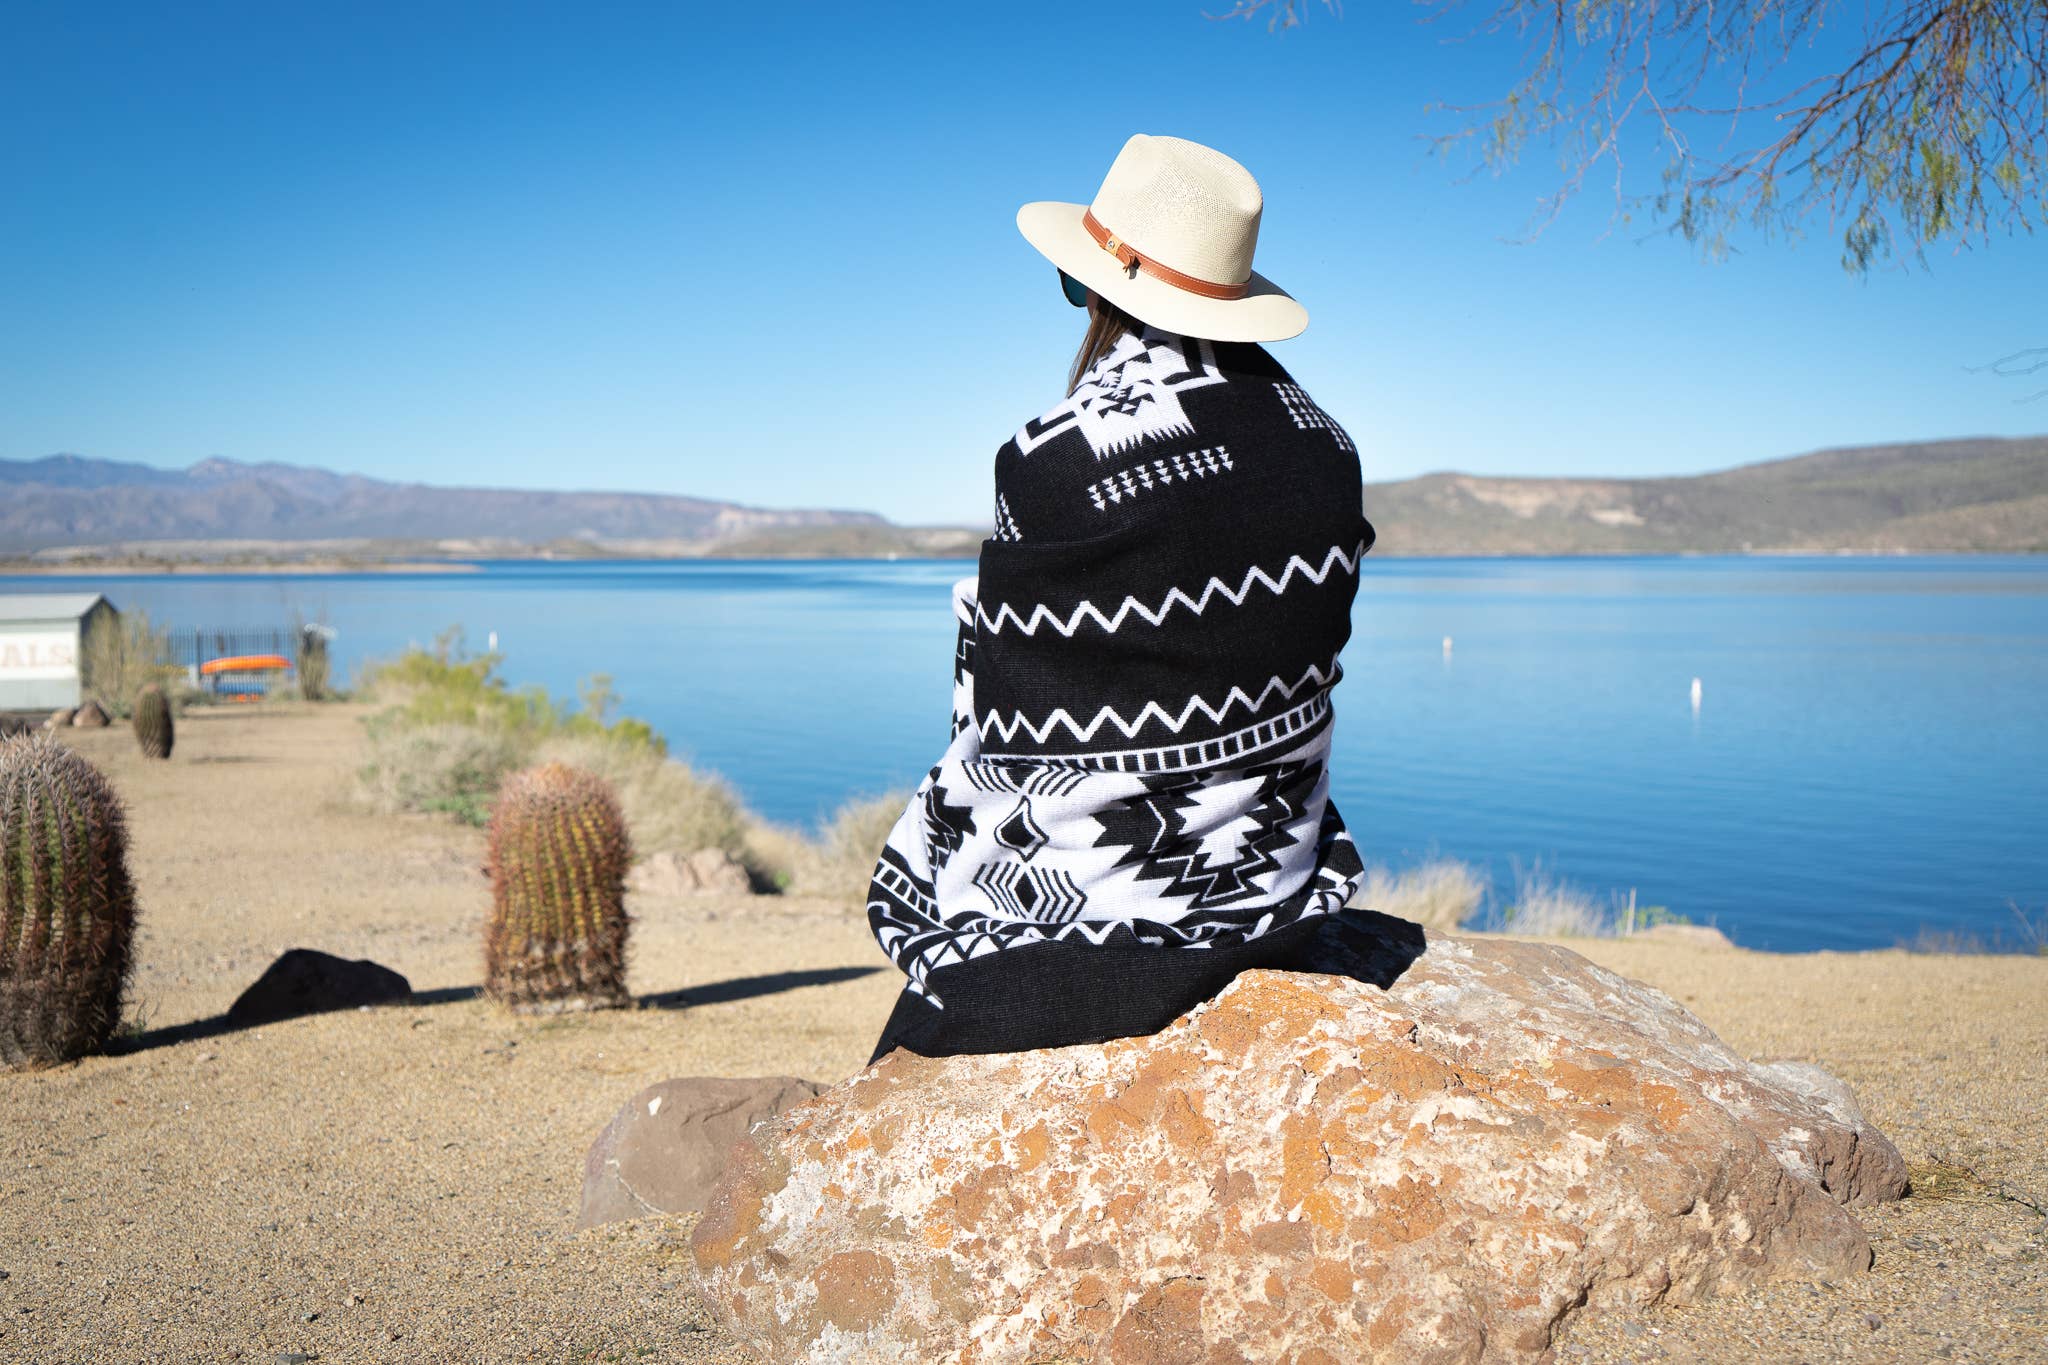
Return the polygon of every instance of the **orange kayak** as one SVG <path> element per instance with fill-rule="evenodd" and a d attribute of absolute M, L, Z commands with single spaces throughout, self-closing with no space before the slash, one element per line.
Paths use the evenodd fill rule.
<path fill-rule="evenodd" d="M 218 657 L 201 664 L 199 670 L 202 675 L 211 675 L 234 672 L 289 671 L 292 665 L 290 660 L 284 656 L 273 654 Z"/>

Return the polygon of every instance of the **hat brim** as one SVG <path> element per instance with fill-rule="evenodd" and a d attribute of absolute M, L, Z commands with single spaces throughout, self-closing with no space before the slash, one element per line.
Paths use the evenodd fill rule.
<path fill-rule="evenodd" d="M 1211 299 L 1185 291 L 1142 271 L 1132 275 L 1096 243 L 1081 222 L 1087 205 L 1041 200 L 1020 207 L 1016 222 L 1024 238 L 1047 259 L 1108 301 L 1147 324 L 1177 334 L 1220 341 L 1255 342 L 1284 340 L 1300 334 L 1309 323 L 1306 309 L 1268 279 L 1253 271 L 1246 295 L 1232 300 Z"/>

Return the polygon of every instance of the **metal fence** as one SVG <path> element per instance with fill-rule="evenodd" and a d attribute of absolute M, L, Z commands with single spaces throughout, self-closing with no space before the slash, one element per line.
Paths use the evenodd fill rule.
<path fill-rule="evenodd" d="M 299 655 L 300 638 L 297 630 L 289 627 L 239 627 L 229 628 L 185 627 L 167 630 L 172 660 L 187 668 L 193 682 L 222 697 L 254 697 L 264 695 L 285 676 L 281 671 L 254 669 L 223 672 L 206 670 L 205 666 L 220 660 L 274 655 L 295 663 Z"/>

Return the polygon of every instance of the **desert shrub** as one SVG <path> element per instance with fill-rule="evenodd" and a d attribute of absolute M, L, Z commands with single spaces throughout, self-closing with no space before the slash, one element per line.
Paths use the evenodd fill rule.
<path fill-rule="evenodd" d="M 864 904 L 868 882 L 887 836 L 904 810 L 911 794 L 900 792 L 876 796 L 852 798 L 842 804 L 812 838 L 789 830 L 760 830 L 749 843 L 773 883 L 793 893 L 826 897 Z"/>
<path fill-rule="evenodd" d="M 1454 930 L 1478 913 L 1487 889 L 1487 882 L 1471 865 L 1454 859 L 1435 858 L 1395 875 L 1382 865 L 1371 866 L 1352 904 L 1437 929 Z"/>
<path fill-rule="evenodd" d="M 133 609 L 114 616 L 98 616 L 85 634 L 81 664 L 81 685 L 85 696 L 98 698 L 114 715 L 127 715 L 135 697 L 151 683 L 170 689 L 182 680 L 182 671 L 172 659 L 167 632 L 154 627 L 145 611 Z"/>
<path fill-rule="evenodd" d="M 667 745 L 645 722 L 608 716 L 616 699 L 602 675 L 586 685 L 585 695 L 596 711 L 560 702 L 541 687 L 513 689 L 498 675 L 501 655 L 466 656 L 458 632 L 447 632 L 429 649 L 414 647 L 389 660 L 367 665 L 359 679 L 358 694 L 385 707 L 367 720 L 370 760 L 359 772 L 359 794 L 377 809 L 444 812 L 473 825 L 486 824 L 491 803 L 506 775 L 535 761 L 544 746 L 556 741 L 581 741 L 577 763 L 614 776 L 638 763 L 634 802 L 652 818 L 673 826 L 679 839 L 697 825 L 712 826 L 714 799 L 686 787 L 685 779 L 658 769 Z M 665 796 L 683 802 L 683 808 L 665 815 L 652 809 Z M 720 834 L 721 846 L 737 842 L 730 835 Z M 648 852 L 665 846 L 650 842 Z"/>
<path fill-rule="evenodd" d="M 1610 937 L 1618 930 L 1611 910 L 1603 909 L 1592 896 L 1545 871 L 1539 862 L 1527 869 L 1517 868 L 1517 888 L 1513 902 L 1500 912 L 1497 928 L 1504 932 L 1534 936 L 1583 937 Z"/>
<path fill-rule="evenodd" d="M 609 719 L 608 710 L 617 700 L 603 674 L 585 683 L 584 696 L 599 705 L 596 713 L 556 699 L 539 685 L 513 689 L 497 673 L 504 657 L 497 653 L 469 656 L 462 651 L 459 631 L 442 634 L 431 649 L 412 646 L 394 659 L 366 664 L 358 681 L 358 695 L 396 710 L 403 724 L 424 726 L 453 725 L 498 730 L 532 745 L 559 736 L 594 738 L 663 754 L 667 745 L 646 723 L 631 718 Z"/>
<path fill-rule="evenodd" d="M 440 812 L 480 827 L 488 821 L 489 807 L 505 777 L 525 764 L 533 748 L 519 736 L 499 729 L 454 724 L 412 725 L 388 713 L 371 717 L 366 723 L 370 758 L 358 771 L 358 795 L 371 808 L 388 812 L 411 811 Z"/>
<path fill-rule="evenodd" d="M 745 861 L 747 838 L 753 819 L 729 784 L 715 775 L 703 775 L 649 747 L 586 736 L 564 736 L 544 741 L 537 750 L 537 761 L 562 763 L 601 777 L 613 787 L 632 833 L 635 851 L 642 856 L 665 851 L 686 855 L 714 847 Z"/>
<path fill-rule="evenodd" d="M 2048 906 L 2039 911 L 2031 911 L 2008 901 L 2014 923 L 2012 929 L 1997 928 L 1987 936 L 1979 932 L 1922 927 L 1911 940 L 1898 940 L 1897 946 L 1913 953 L 1951 955 L 2013 955 L 2048 956 Z"/>
<path fill-rule="evenodd" d="M 327 699 L 330 691 L 331 667 L 328 629 L 322 625 L 301 619 L 297 620 L 294 636 L 294 675 L 299 696 L 306 701 L 317 702 Z"/>

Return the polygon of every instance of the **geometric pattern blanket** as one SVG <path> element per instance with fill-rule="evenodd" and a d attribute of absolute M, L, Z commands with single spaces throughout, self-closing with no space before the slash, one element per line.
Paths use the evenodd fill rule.
<path fill-rule="evenodd" d="M 995 535 L 981 546 L 978 576 L 956 585 L 953 738 L 896 823 L 871 879 L 867 913 L 878 942 L 909 979 L 908 989 L 944 1009 L 947 966 L 1048 940 L 1198 950 L 1248 941 L 1348 903 L 1362 864 L 1329 794 L 1330 706 L 1361 562 L 1375 535 L 1362 513 L 1360 472 L 1353 442 L 1260 347 L 1146 332 L 1123 337 L 1056 408 L 1025 425 L 996 456 Z"/>

